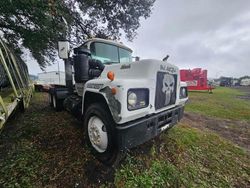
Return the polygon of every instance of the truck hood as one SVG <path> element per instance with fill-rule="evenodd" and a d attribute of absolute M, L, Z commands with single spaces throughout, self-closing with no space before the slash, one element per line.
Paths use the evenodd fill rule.
<path fill-rule="evenodd" d="M 153 59 L 144 59 L 146 60 L 135 61 L 137 62 L 126 63 L 120 64 L 106 65 L 101 75 L 101 78 L 107 78 L 107 74 L 109 71 L 113 71 L 115 75 L 115 79 L 120 79 L 124 78 L 129 79 L 156 79 L 156 73 L 159 72 L 165 72 L 171 74 L 177 74 L 177 76 L 179 71 L 178 67 L 168 63 L 167 62 Z"/>
<path fill-rule="evenodd" d="M 117 123 L 124 123 L 138 118 L 143 117 L 148 114 L 158 113 L 164 110 L 172 108 L 179 104 L 179 92 L 180 86 L 179 79 L 179 69 L 175 66 L 166 62 L 152 59 L 146 59 L 144 60 L 122 64 L 106 65 L 99 79 L 94 79 L 87 82 L 91 83 L 95 83 L 93 87 L 91 84 L 86 84 L 88 88 L 94 88 L 91 90 L 96 90 L 95 86 L 99 87 L 103 87 L 100 91 L 104 93 L 107 101 L 108 101 L 111 112 Z M 149 95 L 149 102 L 147 107 L 137 110 L 129 111 L 127 107 L 127 103 L 128 91 L 131 89 L 148 89 Z M 114 81 L 110 82 L 107 77 L 107 73 L 110 71 L 113 71 L 115 75 Z M 116 95 L 111 95 L 110 87 L 114 87 L 118 88 Z"/>

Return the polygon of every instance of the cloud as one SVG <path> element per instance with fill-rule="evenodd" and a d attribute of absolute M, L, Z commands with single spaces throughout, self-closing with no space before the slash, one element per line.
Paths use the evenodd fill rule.
<path fill-rule="evenodd" d="M 183 0 L 158 0 L 155 4 L 152 16 L 148 19 L 142 21 L 141 27 L 138 31 L 138 35 L 134 42 L 127 44 L 133 48 L 135 53 L 143 58 L 153 58 L 162 59 L 166 54 L 170 54 L 170 62 L 177 65 L 181 68 L 190 68 L 199 67 L 207 69 L 209 77 L 216 77 L 221 75 L 239 77 L 245 75 L 250 75 L 250 55 L 249 51 L 250 33 L 250 1 L 244 0 L 222 0 L 218 1 L 214 0 L 191 0 L 187 1 Z"/>
<path fill-rule="evenodd" d="M 141 27 L 139 28 L 137 38 L 131 43 L 122 38 L 122 42 L 130 47 L 134 50 L 134 55 L 137 55 L 144 59 L 149 58 L 161 59 L 168 54 L 170 55 L 169 61 L 181 68 L 191 68 L 200 67 L 208 70 L 208 77 L 217 77 L 222 75 L 227 76 L 239 77 L 245 75 L 250 75 L 250 1 L 246 0 L 173 0 L 156 0 L 151 17 L 146 20 L 141 19 Z M 34 61 L 30 70 L 31 73 L 37 73 L 38 67 L 33 65 Z M 53 70 L 57 70 L 58 65 L 56 64 L 47 68 L 47 71 Z M 60 69 L 63 70 L 63 63 L 60 59 Z"/>

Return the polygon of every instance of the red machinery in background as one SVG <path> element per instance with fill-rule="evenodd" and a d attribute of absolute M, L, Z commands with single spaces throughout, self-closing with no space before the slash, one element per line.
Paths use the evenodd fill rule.
<path fill-rule="evenodd" d="M 212 92 L 213 87 L 206 82 L 208 82 L 207 77 L 207 70 L 203 70 L 200 68 L 196 68 L 191 70 L 190 69 L 186 69 L 180 70 L 180 75 L 181 81 L 185 81 L 187 84 L 189 92 L 191 90 L 197 90 L 201 91 L 206 90 L 210 92 Z"/>

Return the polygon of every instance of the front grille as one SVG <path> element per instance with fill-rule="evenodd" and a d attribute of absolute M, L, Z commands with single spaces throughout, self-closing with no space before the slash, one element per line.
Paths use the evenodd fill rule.
<path fill-rule="evenodd" d="M 160 129 L 166 125 L 169 124 L 171 124 L 175 118 L 178 118 L 178 110 L 175 110 L 167 113 L 165 113 L 160 116 L 159 115 L 158 122 L 158 127 L 156 128 Z"/>
<path fill-rule="evenodd" d="M 176 98 L 177 77 L 177 75 L 175 74 L 171 74 L 164 72 L 157 72 L 157 76 L 156 81 L 157 79 L 156 87 L 155 104 L 155 108 L 156 110 L 170 105 L 175 104 Z"/>

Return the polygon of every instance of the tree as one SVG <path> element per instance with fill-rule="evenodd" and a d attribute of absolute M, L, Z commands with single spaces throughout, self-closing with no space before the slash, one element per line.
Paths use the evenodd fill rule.
<path fill-rule="evenodd" d="M 10 46 L 16 50 L 16 54 L 21 55 L 21 48 L 23 47 L 28 48 L 33 56 L 37 61 L 42 69 L 53 62 L 56 54 L 57 41 L 66 35 L 72 44 L 79 44 L 85 39 L 91 37 L 99 37 L 104 38 L 119 39 L 122 32 L 125 32 L 127 40 L 131 40 L 136 36 L 136 31 L 140 25 L 139 21 L 142 17 L 146 19 L 150 16 L 152 7 L 155 0 L 70 0 L 5 0 L 0 2 L 0 33 L 2 33 L 3 37 Z"/>

